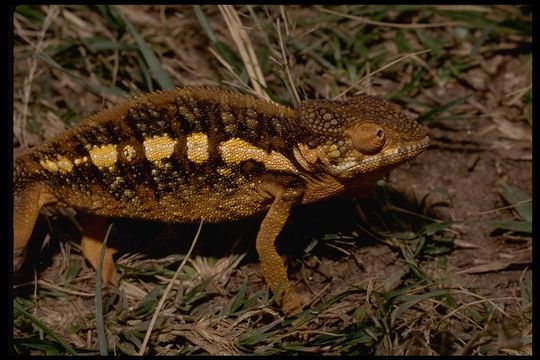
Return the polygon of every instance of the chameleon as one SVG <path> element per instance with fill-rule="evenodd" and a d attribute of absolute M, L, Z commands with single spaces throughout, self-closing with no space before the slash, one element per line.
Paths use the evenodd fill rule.
<path fill-rule="evenodd" d="M 293 207 L 351 193 L 362 193 L 392 169 L 423 152 L 429 146 L 429 137 L 425 128 L 402 111 L 400 107 L 379 97 L 362 94 L 339 100 L 304 100 L 294 108 L 218 87 L 193 87 L 158 91 L 140 95 L 91 116 L 70 129 L 15 158 L 13 170 L 14 213 L 13 218 L 14 249 L 24 249 L 30 238 L 41 208 L 45 206 L 71 207 L 81 214 L 82 235 L 81 244 L 83 256 L 96 269 L 109 218 L 129 218 L 174 223 L 214 223 L 237 220 L 256 215 L 264 215 L 255 241 L 264 279 L 285 315 L 294 315 L 303 309 L 303 302 L 289 282 L 284 264 L 276 250 L 276 238 L 284 227 Z M 113 258 L 117 249 L 106 247 L 102 273 L 102 282 L 115 284 L 119 281 Z"/>

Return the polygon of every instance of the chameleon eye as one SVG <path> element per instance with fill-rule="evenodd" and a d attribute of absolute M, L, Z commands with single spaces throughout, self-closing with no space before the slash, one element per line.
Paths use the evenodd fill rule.
<path fill-rule="evenodd" d="M 371 155 L 376 153 L 380 151 L 383 147 L 385 143 L 386 139 L 384 129 L 379 125 L 375 123 L 372 122 L 368 123 L 363 123 L 356 126 L 351 133 L 351 137 L 352 143 L 356 150 L 363 154 L 367 155 Z"/>

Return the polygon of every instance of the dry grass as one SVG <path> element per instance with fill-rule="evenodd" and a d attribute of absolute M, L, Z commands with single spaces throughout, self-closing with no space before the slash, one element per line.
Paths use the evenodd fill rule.
<path fill-rule="evenodd" d="M 403 105 L 432 129 L 437 149 L 477 151 L 484 146 L 501 152 L 516 140 L 526 145 L 530 134 L 532 91 L 530 76 L 518 76 L 530 71 L 531 17 L 527 8 L 508 6 L 432 6 L 311 6 L 52 6 L 19 6 L 14 15 L 14 144 L 17 149 L 35 145 L 73 125 L 90 114 L 137 93 L 170 86 L 223 85 L 291 106 L 306 98 L 336 98 L 357 92 L 376 93 Z M 297 286 L 309 295 L 310 307 L 293 321 L 283 319 L 261 280 L 249 234 L 204 226 L 197 247 L 226 248 L 219 256 L 205 254 L 201 248 L 192 260 L 182 255 L 147 257 L 127 254 L 116 260 L 122 277 L 119 288 L 109 288 L 102 294 L 106 347 L 109 354 L 186 355 L 264 354 L 403 355 L 430 354 L 518 355 L 532 354 L 532 282 L 530 266 L 529 196 L 501 186 L 500 193 L 506 202 L 491 212 L 441 214 L 427 209 L 429 199 L 396 197 L 383 182 L 377 202 L 357 203 L 347 227 L 312 234 L 309 229 L 327 221 L 328 213 L 308 213 L 308 222 L 296 215 L 289 226 L 300 224 L 298 233 L 282 235 L 300 249 L 284 243 L 285 253 L 296 260 L 290 265 Z M 95 274 L 81 257 L 77 229 L 62 213 L 49 215 L 53 231 L 50 243 L 42 249 L 40 272 L 30 284 L 32 294 L 14 298 L 14 351 L 19 354 L 99 354 L 94 303 Z M 504 250 L 497 267 L 483 270 L 491 274 L 511 269 L 507 285 L 480 292 L 481 286 L 461 285 L 461 272 L 484 264 L 467 264 L 456 270 L 454 258 L 460 249 L 483 248 L 464 235 L 469 225 L 501 220 L 503 214 L 513 214 L 512 222 L 497 222 L 501 236 L 485 231 L 481 237 L 499 239 L 514 246 Z M 163 243 L 189 243 L 196 229 L 130 224 L 116 227 L 112 238 L 137 239 L 142 245 L 125 251 L 162 250 Z M 478 145 L 454 136 L 446 120 L 467 128 L 487 118 L 490 125 L 481 131 L 500 131 L 504 136 L 492 143 Z M 526 162 L 531 149 L 525 145 L 504 154 Z M 520 71 L 504 82 L 505 64 Z M 176 280 L 175 270 L 182 261 L 187 262 Z M 175 249 L 184 255 L 188 248 Z"/>

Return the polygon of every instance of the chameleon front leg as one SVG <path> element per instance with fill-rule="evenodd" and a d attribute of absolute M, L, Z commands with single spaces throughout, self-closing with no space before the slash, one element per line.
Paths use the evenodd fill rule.
<path fill-rule="evenodd" d="M 276 296 L 277 302 L 287 316 L 294 315 L 302 310 L 302 305 L 297 294 L 292 287 L 288 279 L 285 267 L 275 248 L 275 241 L 285 224 L 289 216 L 292 205 L 299 203 L 303 195 L 303 191 L 295 189 L 291 187 L 288 188 L 274 185 L 267 185 L 265 191 L 269 193 L 274 197 L 274 201 L 262 222 L 256 240 L 256 247 L 260 260 L 264 278 L 269 287 Z"/>

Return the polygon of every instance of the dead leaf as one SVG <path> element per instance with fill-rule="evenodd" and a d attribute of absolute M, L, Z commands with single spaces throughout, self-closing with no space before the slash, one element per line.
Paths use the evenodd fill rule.
<path fill-rule="evenodd" d="M 484 263 L 464 270 L 459 272 L 462 273 L 476 274 L 481 273 L 494 272 L 504 270 L 513 265 L 528 265 L 532 263 L 532 252 L 531 248 L 527 248 L 518 252 L 514 254 L 503 253 L 499 254 L 498 259 L 494 261 L 490 260 L 478 260 Z"/>
<path fill-rule="evenodd" d="M 531 129 L 524 126 L 518 123 L 510 121 L 502 117 L 493 117 L 492 120 L 496 124 L 497 128 L 502 135 L 507 138 L 515 140 L 524 140 L 528 142 L 532 142 L 532 133 Z"/>

